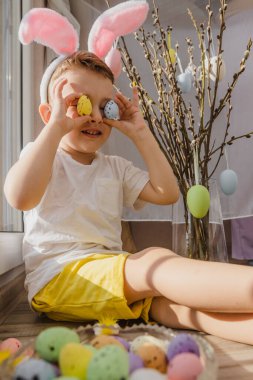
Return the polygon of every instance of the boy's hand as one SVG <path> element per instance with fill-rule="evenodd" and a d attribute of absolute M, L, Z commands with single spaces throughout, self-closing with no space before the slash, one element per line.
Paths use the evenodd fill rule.
<path fill-rule="evenodd" d="M 62 94 L 64 86 L 67 84 L 67 79 L 61 79 L 57 81 L 53 87 L 53 102 L 51 110 L 50 123 L 59 125 L 59 126 L 65 134 L 69 132 L 73 129 L 79 128 L 81 129 L 84 123 L 87 123 L 91 119 L 90 115 L 80 116 L 78 115 L 77 110 L 72 117 L 67 116 L 68 111 L 70 106 L 76 108 L 78 100 L 82 94 L 80 93 L 72 93 L 63 98 L 63 94 Z"/>
<path fill-rule="evenodd" d="M 112 127 L 116 128 L 131 139 L 134 140 L 139 138 L 143 131 L 148 130 L 148 128 L 145 122 L 141 112 L 139 108 L 139 102 L 138 91 L 135 86 L 133 89 L 133 96 L 132 100 L 127 99 L 125 96 L 120 93 L 116 93 L 115 100 L 119 107 L 120 113 L 120 120 L 112 120 L 104 118 L 104 123 Z"/>

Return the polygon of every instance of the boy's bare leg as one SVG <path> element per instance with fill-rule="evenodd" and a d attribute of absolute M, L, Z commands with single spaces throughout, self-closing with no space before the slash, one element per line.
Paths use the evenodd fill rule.
<path fill-rule="evenodd" d="M 253 344 L 253 334 L 251 333 L 253 330 L 253 314 L 249 313 L 224 313 L 206 312 L 190 309 L 189 307 L 176 304 L 163 297 L 155 297 L 153 300 L 150 312 L 151 317 L 158 322 L 159 322 L 168 327 L 175 328 L 191 329 L 205 332 L 213 335 L 247 344 Z"/>
<path fill-rule="evenodd" d="M 129 256 L 126 261 L 125 268 L 125 295 L 129 304 L 141 299 L 151 296 L 162 296 L 177 304 L 187 306 L 192 309 L 204 311 L 219 312 L 253 313 L 253 268 L 239 265 L 213 262 L 207 262 L 185 258 L 177 255 L 171 251 L 163 248 L 149 248 Z"/>

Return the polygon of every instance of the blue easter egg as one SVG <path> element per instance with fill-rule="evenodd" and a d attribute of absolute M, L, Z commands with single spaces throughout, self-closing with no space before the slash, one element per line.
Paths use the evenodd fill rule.
<path fill-rule="evenodd" d="M 188 72 L 184 72 L 186 73 L 181 73 L 181 74 L 177 76 L 177 82 L 178 86 L 182 92 L 183 93 L 189 93 L 191 89 L 192 83 L 192 75 Z"/>
<path fill-rule="evenodd" d="M 55 368 L 50 364 L 43 360 L 39 359 L 32 359 L 34 358 L 24 361 L 17 366 L 16 369 L 13 379 L 17 379 L 30 380 L 36 379 L 41 380 L 52 380 L 55 378 L 56 374 Z"/>
<path fill-rule="evenodd" d="M 191 335 L 186 333 L 180 333 L 174 338 L 172 340 L 169 345 L 167 355 L 167 357 L 169 361 L 173 359 L 176 355 L 183 353 L 192 353 L 200 357 L 200 353 L 199 346 Z"/>
<path fill-rule="evenodd" d="M 220 175 L 219 180 L 221 188 L 224 194 L 229 195 L 233 194 L 236 190 L 238 182 L 238 178 L 236 172 L 230 169 L 227 169 L 220 173 Z"/>
<path fill-rule="evenodd" d="M 120 118 L 119 112 L 119 108 L 116 102 L 112 100 L 111 100 L 107 102 L 104 108 L 104 114 L 107 119 L 119 120 Z"/>

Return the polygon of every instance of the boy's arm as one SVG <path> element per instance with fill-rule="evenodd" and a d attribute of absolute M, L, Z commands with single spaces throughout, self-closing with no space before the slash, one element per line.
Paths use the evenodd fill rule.
<path fill-rule="evenodd" d="M 64 79 L 60 79 L 55 85 L 53 90 L 54 98 L 53 106 L 49 113 L 48 119 L 48 123 L 34 142 L 28 152 L 15 163 L 8 173 L 4 185 L 4 192 L 7 200 L 12 207 L 25 211 L 34 208 L 40 201 L 45 192 L 51 176 L 52 168 L 56 152 L 60 142 L 63 136 L 75 128 L 80 128 L 83 123 L 88 120 L 89 116 L 85 116 L 72 119 L 66 116 L 67 109 L 71 104 L 81 94 L 72 94 L 63 99 L 62 94 L 63 87 L 68 82 Z"/>
<path fill-rule="evenodd" d="M 177 202 L 179 195 L 179 190 L 176 179 L 169 163 L 160 148 L 154 137 L 145 122 L 139 108 L 138 92 L 136 88 L 133 88 L 133 101 L 129 100 L 121 94 L 116 95 L 115 99 L 120 109 L 121 118 L 119 121 L 109 120 L 106 119 L 106 123 L 111 126 L 116 128 L 129 137 L 133 141 L 144 160 L 149 174 L 150 180 L 144 187 L 139 196 L 140 199 L 151 203 L 160 204 L 171 204 Z"/>

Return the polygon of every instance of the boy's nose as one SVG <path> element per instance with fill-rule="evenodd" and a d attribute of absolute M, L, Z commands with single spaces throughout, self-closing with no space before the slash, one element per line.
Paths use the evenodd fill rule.
<path fill-rule="evenodd" d="M 100 109 L 98 108 L 93 107 L 92 110 L 91 117 L 91 121 L 94 123 L 101 123 L 102 121 L 102 115 Z"/>

